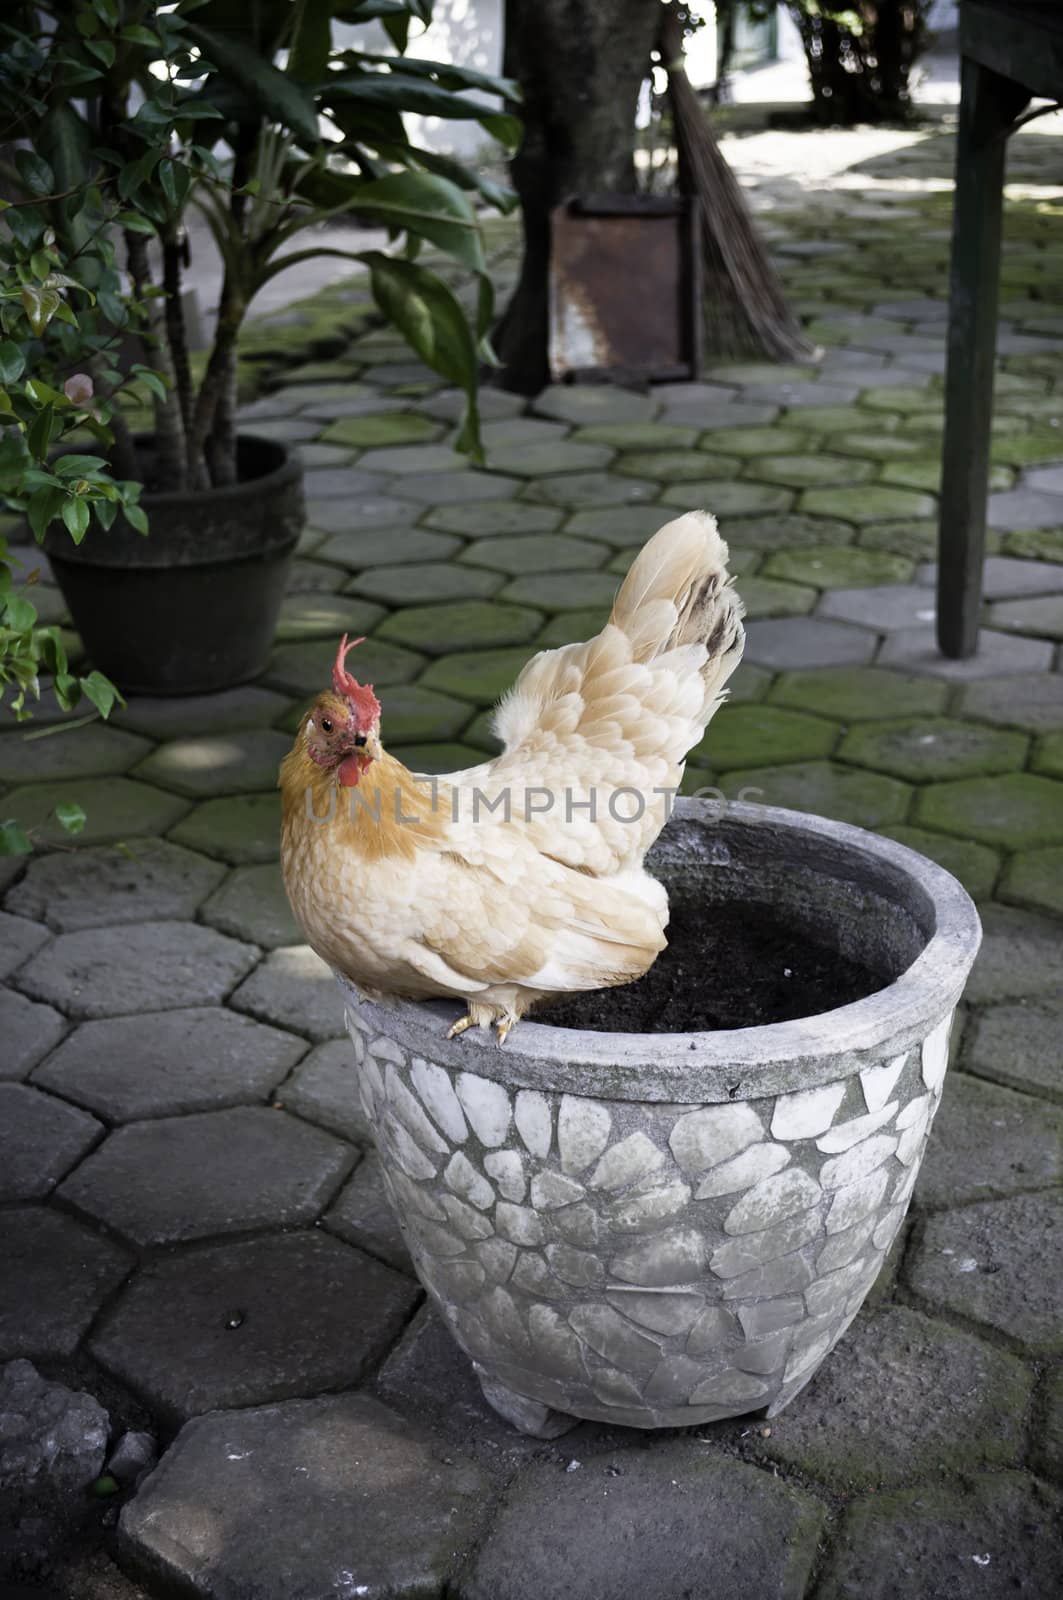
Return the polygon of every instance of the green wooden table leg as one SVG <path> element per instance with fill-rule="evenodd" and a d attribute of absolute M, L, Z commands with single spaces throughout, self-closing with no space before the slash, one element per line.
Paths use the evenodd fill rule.
<path fill-rule="evenodd" d="M 937 612 L 938 645 L 945 656 L 967 658 L 976 652 L 981 604 L 998 297 L 1002 204 L 1007 130 L 1030 98 L 1026 89 L 965 57 L 962 62 L 949 310 L 942 487 L 940 507 Z"/>

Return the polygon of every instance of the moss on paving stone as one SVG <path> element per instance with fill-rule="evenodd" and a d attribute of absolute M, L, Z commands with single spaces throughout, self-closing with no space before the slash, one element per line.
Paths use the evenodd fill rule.
<path fill-rule="evenodd" d="M 1063 728 L 1063 676 L 1049 673 L 1039 673 L 1008 676 L 970 684 L 962 690 L 960 704 L 963 716 L 1003 726 L 1013 725 L 1032 733 L 1044 733 Z"/>
<path fill-rule="evenodd" d="M 312 697 L 329 687 L 336 646 L 336 640 L 318 640 L 280 647 L 273 652 L 266 676 L 270 681 L 282 685 L 293 694 Z M 371 638 L 358 646 L 357 671 L 360 681 L 380 686 L 408 682 L 417 677 L 425 662 L 425 657 L 381 639 Z"/>
<path fill-rule="evenodd" d="M 648 452 L 680 450 L 693 447 L 698 437 L 698 430 L 691 426 L 649 422 L 629 422 L 629 423 L 595 424 L 578 428 L 570 435 L 574 442 L 607 446 L 619 451 L 644 451 Z"/>
<path fill-rule="evenodd" d="M 595 471 L 608 468 L 614 471 L 621 470 L 618 463 L 613 463 L 613 451 L 604 446 L 573 442 L 564 438 L 557 441 L 533 441 L 511 440 L 489 445 L 487 449 L 487 464 L 490 470 L 511 473 L 527 478 L 536 479 L 554 473 Z"/>
<path fill-rule="evenodd" d="M 492 650 L 455 653 L 433 662 L 419 680 L 424 686 L 483 705 L 493 705 L 512 684 L 527 660 L 535 653 L 536 646 L 520 649 Z"/>
<path fill-rule="evenodd" d="M 849 545 L 855 537 L 855 527 L 839 520 L 792 513 L 771 516 L 744 516 L 739 519 L 724 521 L 722 529 L 726 537 L 745 548 L 764 550 L 804 548 L 825 545 Z"/>
<path fill-rule="evenodd" d="M 1004 540 L 1004 547 L 1009 555 L 1039 559 L 1057 562 L 1063 561 L 1063 528 L 1051 528 L 1020 530 L 1007 534 Z"/>
<path fill-rule="evenodd" d="M 275 638 L 280 644 L 322 637 L 334 637 L 344 632 L 353 637 L 371 630 L 384 614 L 382 607 L 357 599 L 350 599 L 314 591 L 301 594 L 289 594 L 282 604 Z"/>
<path fill-rule="evenodd" d="M 809 584 L 821 589 L 854 587 L 911 580 L 913 568 L 912 560 L 886 551 L 868 551 L 853 547 L 822 546 L 801 550 L 783 550 L 772 553 L 761 570 L 762 576 Z"/>
<path fill-rule="evenodd" d="M 1018 852 L 1009 860 L 997 897 L 1014 904 L 1023 905 L 1063 916 L 1063 846 L 1054 846 L 1035 850 Z"/>
<path fill-rule="evenodd" d="M 460 541 L 455 537 L 418 528 L 397 527 L 391 529 L 367 530 L 333 535 L 316 553 L 316 559 L 333 563 L 354 570 L 384 565 L 392 566 L 404 563 L 445 561 L 460 548 Z"/>
<path fill-rule="evenodd" d="M 808 614 L 817 600 L 817 591 L 812 588 L 763 576 L 745 576 L 738 586 L 745 608 L 745 615 L 751 619 L 776 616 L 791 616 Z"/>
<path fill-rule="evenodd" d="M 694 748 L 689 759 L 696 764 L 722 771 L 749 766 L 753 762 L 776 764 L 830 756 L 840 734 L 836 724 L 808 714 L 760 704 L 744 705 L 724 705 L 714 716 L 701 743 Z"/>
<path fill-rule="evenodd" d="M 849 459 L 826 450 L 818 454 L 806 455 L 797 454 L 764 456 L 758 457 L 748 465 L 745 476 L 750 479 L 780 484 L 797 489 L 809 486 L 843 486 L 865 482 L 875 476 L 876 468 L 872 462 Z"/>
<path fill-rule="evenodd" d="M 1042 737 L 1036 744 L 1031 767 L 1034 772 L 1058 779 L 1063 779 L 1063 732 L 1055 732 Z"/>
<path fill-rule="evenodd" d="M 374 450 L 382 445 L 412 445 L 441 437 L 443 425 L 413 411 L 384 411 L 383 415 L 368 413 L 363 416 L 342 416 L 323 429 L 320 437 L 325 445 L 345 445 L 354 450 Z"/>
<path fill-rule="evenodd" d="M 701 452 L 732 457 L 754 458 L 799 451 L 808 445 L 808 436 L 805 432 L 779 426 L 774 427 L 731 428 L 704 432 L 698 441 Z"/>
<path fill-rule="evenodd" d="M 675 507 L 685 511 L 701 507 L 711 510 L 719 519 L 751 517 L 768 512 L 786 513 L 794 499 L 793 492 L 779 487 L 742 482 L 706 480 L 672 485 L 666 488 L 661 498 L 661 505 Z"/>
<path fill-rule="evenodd" d="M 893 825 L 879 830 L 886 836 L 913 849 L 935 861 L 956 877 L 975 900 L 989 899 L 1000 870 L 1000 856 L 984 845 L 951 837 L 908 825 Z"/>
<path fill-rule="evenodd" d="M 551 648 L 573 642 L 581 642 L 595 636 L 605 626 L 610 614 L 609 604 L 602 606 L 561 611 L 549 621 L 535 641 L 537 649 Z"/>
<path fill-rule="evenodd" d="M 860 396 L 859 406 L 864 412 L 906 413 L 926 411 L 930 403 L 930 396 L 927 390 L 920 387 L 884 386 L 865 389 Z"/>
<path fill-rule="evenodd" d="M 1029 773 L 1012 773 L 996 777 L 981 777 L 931 785 L 920 792 L 912 819 L 919 824 L 1005 848 L 1018 849 L 1063 843 L 1063 786 Z"/>
<path fill-rule="evenodd" d="M 860 529 L 857 545 L 866 549 L 881 550 L 916 559 L 930 559 L 937 555 L 938 531 L 936 522 L 928 520 L 905 521 L 888 520 L 870 524 Z M 990 535 L 987 541 L 987 550 L 993 539 Z M 993 547 L 999 549 L 999 536 Z"/>
<path fill-rule="evenodd" d="M 600 568 L 608 559 L 611 550 L 607 545 L 564 535 L 542 534 L 533 539 L 522 536 L 502 537 L 479 541 L 469 546 L 459 558 L 461 562 L 516 576 L 535 573 L 561 573 L 567 570 Z"/>
<path fill-rule="evenodd" d="M 687 449 L 680 451 L 657 450 L 632 452 L 618 458 L 611 469 L 620 475 L 648 479 L 657 479 L 665 483 L 680 483 L 738 476 L 741 464 L 737 457 L 710 455 L 704 452 Z"/>
<path fill-rule="evenodd" d="M 445 774 L 477 765 L 484 760 L 483 752 L 471 746 L 455 742 L 424 742 L 424 743 L 396 746 L 391 751 L 410 771 L 417 773 Z"/>
<path fill-rule="evenodd" d="M 1038 428 L 1025 433 L 1008 433 L 994 432 L 990 448 L 991 460 L 1018 467 L 1063 461 L 1063 432 L 1059 429 L 1044 429 Z"/>
<path fill-rule="evenodd" d="M 442 656 L 465 649 L 492 649 L 520 644 L 531 640 L 540 629 L 544 620 L 541 613 L 521 606 L 470 600 L 407 608 L 391 613 L 377 631 L 376 639 L 406 645 L 418 645 L 432 656 Z M 374 682 L 364 661 L 359 661 L 359 670 L 364 672 L 366 681 Z"/>
<path fill-rule="evenodd" d="M 524 497 L 534 503 L 545 503 L 574 509 L 611 506 L 655 500 L 660 490 L 660 483 L 634 478 L 618 478 L 603 472 L 580 472 L 540 478 L 531 482 L 524 491 Z"/>
<path fill-rule="evenodd" d="M 234 865 L 271 861 L 279 856 L 280 824 L 280 797 L 276 792 L 211 799 L 193 808 L 167 835 L 172 841 Z"/>
<path fill-rule="evenodd" d="M 851 433 L 874 429 L 874 437 L 879 437 L 881 433 L 895 429 L 901 420 L 899 413 L 892 415 L 884 411 L 871 412 L 856 405 L 839 407 L 816 407 L 802 414 L 801 423 L 816 437 L 821 435 L 828 436 L 822 441 L 826 447 L 834 448 L 835 441 Z"/>
<path fill-rule="evenodd" d="M 801 496 L 798 509 L 807 514 L 837 517 L 860 525 L 893 518 L 925 518 L 934 515 L 935 503 L 932 497 L 912 491 L 872 485 L 851 489 L 817 489 L 805 491 Z"/>
<path fill-rule="evenodd" d="M 785 672 L 776 680 L 769 697 L 772 702 L 807 710 L 848 723 L 904 716 L 931 715 L 944 710 L 948 697 L 948 686 L 921 678 L 909 677 L 872 667 L 825 668 Z"/>
<path fill-rule="evenodd" d="M 878 721 L 850 731 L 838 752 L 840 759 L 888 773 L 915 782 L 1009 772 L 1023 766 L 1028 747 L 1028 739 L 1020 733 L 994 730 L 941 717 Z"/>
<path fill-rule="evenodd" d="M 565 523 L 564 532 L 572 535 L 600 539 L 615 545 L 626 545 L 638 540 L 645 541 L 677 513 L 657 505 L 631 506 L 579 510 L 571 515 Z"/>
<path fill-rule="evenodd" d="M 760 789 L 760 795 L 747 794 L 746 798 L 756 799 L 758 803 L 817 813 L 835 820 L 872 828 L 905 819 L 912 791 L 908 785 L 891 778 L 857 769 L 845 768 L 825 760 L 799 762 L 789 765 L 764 765 L 723 772 L 722 783 L 728 796 L 737 797 L 740 790 Z"/>
<path fill-rule="evenodd" d="M 453 564 L 435 563 L 410 563 L 406 565 L 369 568 L 348 581 L 343 592 L 367 595 L 390 606 L 469 599 L 486 599 L 496 593 L 504 581 L 502 575 L 481 570 L 465 570 Z"/>
<path fill-rule="evenodd" d="M 533 606 L 548 612 L 611 606 L 619 586 L 616 576 L 610 573 L 573 571 L 575 572 L 533 574 L 520 577 L 510 582 L 501 592 L 501 599 L 508 602 Z"/>
<path fill-rule="evenodd" d="M 1019 1461 L 1024 1446 L 1024 1420 L 1032 1380 L 1019 1360 L 964 1332 L 900 1306 L 859 1317 L 795 1404 L 773 1422 L 770 1440 L 756 1445 L 759 1457 L 795 1468 L 847 1496 L 855 1489 L 908 1483 L 912 1478 L 982 1466 L 1007 1467 Z"/>
<path fill-rule="evenodd" d="M 1063 1581 L 1057 1530 L 1063 1510 L 1063 1498 L 1054 1490 L 1017 1471 L 962 1477 L 948 1485 L 928 1483 L 861 1501 L 848 1511 L 817 1594 L 820 1600 L 892 1600 L 901 1593 L 944 1600 L 964 1600 L 977 1593 L 996 1596 L 1024 1593 L 1044 1596 L 1058 1591 Z M 990 1568 L 991 1579 L 979 1568 Z"/>
<path fill-rule="evenodd" d="M 434 508 L 423 517 L 422 526 L 478 540 L 493 536 L 543 534 L 554 531 L 562 522 L 563 512 L 559 509 L 510 500 L 487 501 Z"/>

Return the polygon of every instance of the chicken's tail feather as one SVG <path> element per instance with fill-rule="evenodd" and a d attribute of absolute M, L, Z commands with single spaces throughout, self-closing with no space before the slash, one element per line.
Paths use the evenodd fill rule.
<path fill-rule="evenodd" d="M 662 527 L 636 558 L 616 598 L 610 621 L 629 638 L 634 659 L 645 663 L 686 646 L 703 646 L 705 653 L 700 669 L 706 692 L 706 721 L 741 658 L 744 642 L 741 601 L 731 584 L 727 569 L 728 549 L 711 514 L 700 511 L 687 513 Z"/>

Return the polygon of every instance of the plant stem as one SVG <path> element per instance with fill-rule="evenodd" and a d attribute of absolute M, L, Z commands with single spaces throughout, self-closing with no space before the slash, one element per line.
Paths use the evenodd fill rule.
<path fill-rule="evenodd" d="M 166 399 L 154 401 L 157 489 L 180 491 L 186 488 L 188 480 L 184 431 L 172 362 L 156 301 L 144 293 L 152 286 L 147 241 L 144 235 L 126 229 L 125 234 L 128 268 L 137 299 L 144 308 L 153 362 L 162 375 L 167 386 Z"/>
<path fill-rule="evenodd" d="M 163 278 L 166 332 L 173 368 L 177 403 L 181 418 L 186 452 L 190 451 L 193 415 L 193 385 L 189 362 L 185 322 L 182 303 L 180 245 L 176 228 L 171 226 L 162 236 Z M 197 476 L 196 463 L 190 453 L 186 455 L 186 468 L 189 480 L 194 483 Z"/>

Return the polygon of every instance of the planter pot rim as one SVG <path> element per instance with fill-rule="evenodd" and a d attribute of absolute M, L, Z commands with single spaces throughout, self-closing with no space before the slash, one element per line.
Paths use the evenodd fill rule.
<path fill-rule="evenodd" d="M 615 1033 L 567 1028 L 524 1019 L 503 1048 L 491 1034 L 473 1028 L 455 1042 L 444 1039 L 445 1029 L 462 1009 L 448 1001 L 380 1003 L 359 999 L 355 986 L 340 978 L 356 1021 L 368 1032 L 385 1034 L 419 1055 L 430 1035 L 433 1060 L 512 1085 L 610 1099 L 702 1104 L 782 1093 L 836 1081 L 891 1052 L 900 1053 L 921 1040 L 958 1001 L 981 940 L 981 926 L 973 901 L 949 872 L 907 847 L 853 826 L 783 808 L 679 799 L 672 814 L 678 823 L 737 824 L 803 848 L 818 848 L 836 864 L 869 865 L 895 888 L 899 903 L 918 913 L 926 932 L 926 944 L 908 968 L 884 988 L 853 1003 L 814 1016 L 739 1029 L 675 1033 Z"/>

